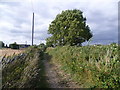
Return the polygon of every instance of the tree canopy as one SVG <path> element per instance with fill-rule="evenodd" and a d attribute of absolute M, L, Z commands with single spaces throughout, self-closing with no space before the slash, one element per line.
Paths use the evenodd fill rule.
<path fill-rule="evenodd" d="M 83 12 L 82 11 L 75 9 L 71 10 L 66 10 L 61 12 L 63 13 L 58 14 L 55 19 L 56 20 L 53 20 L 49 26 L 48 33 L 52 35 L 51 37 L 47 38 L 46 43 L 49 46 L 57 46 L 70 45 L 72 46 L 77 45 L 81 45 L 81 43 L 82 43 L 89 40 L 92 36 L 92 32 L 91 34 L 90 29 L 88 25 L 86 25 L 86 18 L 82 16 Z"/>

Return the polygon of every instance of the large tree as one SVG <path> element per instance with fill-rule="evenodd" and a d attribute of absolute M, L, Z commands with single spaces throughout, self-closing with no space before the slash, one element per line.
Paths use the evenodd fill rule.
<path fill-rule="evenodd" d="M 75 9 L 73 10 L 68 10 L 62 11 L 62 13 L 57 15 L 55 19 L 56 20 L 53 20 L 49 26 L 48 33 L 52 35 L 51 37 L 47 38 L 47 43 L 45 43 L 49 45 L 49 46 L 66 45 L 70 45 L 72 46 L 77 45 L 81 45 L 81 43 L 82 43 L 89 40 L 92 36 L 92 32 L 91 34 L 90 29 L 88 25 L 86 25 L 86 20 L 85 16 L 84 18 L 82 14 L 83 12 L 79 10 Z"/>

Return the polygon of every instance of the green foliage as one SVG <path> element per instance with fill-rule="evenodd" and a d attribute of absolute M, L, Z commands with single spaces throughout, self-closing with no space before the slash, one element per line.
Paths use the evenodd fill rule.
<path fill-rule="evenodd" d="M 38 46 L 43 47 L 46 45 L 43 43 L 42 43 Z"/>
<path fill-rule="evenodd" d="M 38 44 L 38 48 L 42 50 L 44 52 L 46 50 L 47 46 L 43 43 L 42 42 L 39 46 Z"/>
<path fill-rule="evenodd" d="M 53 42 L 54 44 L 52 37 L 50 37 L 46 39 L 46 46 L 49 47 L 54 47 Z"/>
<path fill-rule="evenodd" d="M 53 20 L 49 26 L 49 31 L 48 29 L 49 34 L 52 34 L 52 36 L 47 39 L 47 45 L 50 46 L 57 46 L 70 45 L 72 46 L 77 45 L 81 45 L 81 43 L 89 40 L 92 36 L 91 31 L 90 33 L 90 29 L 88 25 L 86 25 L 86 18 L 84 18 L 81 11 L 76 9 L 72 10 L 68 10 L 62 11 L 62 13 L 57 15 L 55 19 L 56 20 Z"/>
<path fill-rule="evenodd" d="M 73 80 L 77 81 L 83 88 L 120 88 L 120 72 L 119 74 L 120 66 L 120 61 L 118 57 L 118 45 L 116 44 L 112 45 L 104 45 L 96 46 L 98 45 L 88 46 L 78 47 L 74 46 L 70 46 L 58 47 L 50 49 L 48 48 L 46 52 L 52 57 L 52 61 L 57 64 L 60 64 L 61 67 L 65 72 L 70 74 Z"/>
<path fill-rule="evenodd" d="M 17 87 L 17 82 L 19 82 L 19 80 L 24 69 L 26 67 L 25 60 L 23 62 L 22 60 L 18 61 L 17 60 L 13 62 L 12 63 L 12 64 L 7 65 L 2 71 L 2 76 L 3 74 L 2 80 L 3 88 L 10 87 L 8 88 Z M 15 83 L 16 81 L 16 85 Z"/>
<path fill-rule="evenodd" d="M 0 43 L 0 48 L 4 47 L 4 44 L 1 40 Z"/>
<path fill-rule="evenodd" d="M 44 86 L 40 85 L 44 83 L 42 83 L 43 81 L 41 79 L 41 75 L 43 75 L 41 69 L 42 68 L 44 67 L 40 66 L 44 64 L 42 63 L 41 62 L 43 54 L 43 51 L 37 47 L 35 46 L 30 46 L 32 47 L 28 47 L 24 54 L 26 56 L 21 57 L 20 55 L 19 58 L 18 58 L 10 63 L 7 64 L 5 68 L 2 69 L 2 87 L 5 88 L 40 88 Z M 9 60 L 9 57 L 8 58 Z"/>
<path fill-rule="evenodd" d="M 10 48 L 13 49 L 19 49 L 19 45 L 15 42 L 14 43 L 9 45 Z"/>

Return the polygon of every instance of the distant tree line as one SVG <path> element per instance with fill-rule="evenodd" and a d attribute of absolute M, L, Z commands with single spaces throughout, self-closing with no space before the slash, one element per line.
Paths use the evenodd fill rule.
<path fill-rule="evenodd" d="M 2 41 L 0 41 L 0 48 L 8 48 L 15 49 L 19 49 L 19 45 L 15 42 L 11 44 L 10 43 L 8 47 L 7 43 L 5 46 L 5 43 Z"/>
<path fill-rule="evenodd" d="M 16 43 L 16 42 L 9 44 L 9 47 L 6 43 L 6 46 L 5 43 L 2 41 L 0 41 L 0 48 L 8 48 L 15 49 L 19 49 L 19 48 L 23 46 L 21 45 Z M 30 45 L 23 44 L 24 47 L 22 48 L 30 46 Z"/>
<path fill-rule="evenodd" d="M 1 40 L 0 43 L 0 48 L 4 47 L 4 44 Z"/>
<path fill-rule="evenodd" d="M 19 45 L 15 42 L 11 44 L 8 46 L 12 49 L 19 49 Z"/>
<path fill-rule="evenodd" d="M 9 44 L 9 47 L 6 43 L 6 46 L 4 42 L 3 44 L 3 41 L 0 41 L 0 48 L 8 48 L 15 49 L 26 48 L 30 46 L 31 45 L 23 44 L 17 44 L 16 42 Z M 38 44 L 40 45 L 34 45 L 34 47 L 38 47 L 43 49 L 43 52 L 46 48 L 46 45 L 43 43 Z"/>

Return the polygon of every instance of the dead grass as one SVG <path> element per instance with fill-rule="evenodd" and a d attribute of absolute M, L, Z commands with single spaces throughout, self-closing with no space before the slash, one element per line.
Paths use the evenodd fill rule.
<path fill-rule="evenodd" d="M 16 55 L 25 51 L 25 49 L 16 50 L 14 49 L 10 49 L 2 48 L 4 49 L 0 49 L 0 56 L 9 56 Z"/>

